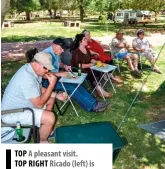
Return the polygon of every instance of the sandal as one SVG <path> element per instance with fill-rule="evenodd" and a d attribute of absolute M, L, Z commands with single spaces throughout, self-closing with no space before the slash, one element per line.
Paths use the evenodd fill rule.
<path fill-rule="evenodd" d="M 153 68 L 153 71 L 157 73 L 162 74 L 162 73 L 159 69 L 155 68 Z"/>
<path fill-rule="evenodd" d="M 68 96 L 66 92 L 60 92 L 56 93 L 56 94 L 55 98 L 61 101 L 66 101 L 68 98 Z"/>

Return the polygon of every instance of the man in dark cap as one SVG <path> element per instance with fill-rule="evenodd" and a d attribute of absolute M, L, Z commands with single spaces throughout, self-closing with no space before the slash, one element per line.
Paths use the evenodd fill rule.
<path fill-rule="evenodd" d="M 47 52 L 52 54 L 54 56 L 53 59 L 53 65 L 55 65 L 55 69 L 54 72 L 59 72 L 59 68 L 62 68 L 66 70 L 67 71 L 71 70 L 71 66 L 68 66 L 64 64 L 61 62 L 61 58 L 58 56 L 62 55 L 60 54 L 64 52 L 64 40 L 62 38 L 58 38 L 54 40 L 51 46 L 47 48 L 44 50 L 43 51 L 43 52 Z M 67 76 L 67 74 L 66 73 L 62 73 L 62 75 L 60 72 L 61 76 Z"/>
<path fill-rule="evenodd" d="M 50 53 L 52 56 L 52 63 L 55 68 L 56 69 L 51 70 L 55 76 L 60 77 L 68 77 L 69 75 L 68 71 L 71 70 L 71 67 L 63 64 L 62 62 L 61 64 L 61 60 L 60 56 L 64 50 L 64 43 L 63 39 L 59 38 L 58 38 L 54 40 L 52 45 L 43 51 Z M 79 87 L 73 95 L 72 94 L 72 99 L 73 99 L 86 111 L 90 111 L 99 112 L 105 110 L 109 104 L 108 102 L 97 102 L 81 84 Z M 73 92 L 77 86 L 78 85 L 70 83 L 66 83 L 64 84 L 66 89 L 69 94 L 73 93 Z M 57 82 L 57 83 L 54 89 L 57 91 L 64 91 L 64 90 L 60 82 Z M 49 85 L 49 82 L 46 80 L 43 81 L 43 86 L 46 87 Z M 63 68 L 67 71 L 63 72 L 59 72 L 59 67 Z"/>

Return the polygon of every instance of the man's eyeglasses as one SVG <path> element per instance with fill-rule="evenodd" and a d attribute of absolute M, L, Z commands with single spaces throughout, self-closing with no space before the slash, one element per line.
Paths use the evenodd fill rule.
<path fill-rule="evenodd" d="M 44 69 L 48 71 L 49 72 L 51 71 L 48 69 L 39 62 L 38 61 L 34 59 L 33 61 L 34 61 L 40 64 L 43 68 Z"/>
<path fill-rule="evenodd" d="M 41 64 L 45 70 L 48 70 L 46 71 L 50 72 L 50 70 L 46 68 L 46 67 Z"/>

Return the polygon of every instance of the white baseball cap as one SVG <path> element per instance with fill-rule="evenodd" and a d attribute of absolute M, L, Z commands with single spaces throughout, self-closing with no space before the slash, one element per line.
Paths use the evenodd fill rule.
<path fill-rule="evenodd" d="M 52 65 L 52 57 L 50 53 L 44 52 L 40 52 L 36 54 L 35 53 L 34 59 L 38 62 L 40 63 L 49 70 L 52 70 L 56 68 Z"/>

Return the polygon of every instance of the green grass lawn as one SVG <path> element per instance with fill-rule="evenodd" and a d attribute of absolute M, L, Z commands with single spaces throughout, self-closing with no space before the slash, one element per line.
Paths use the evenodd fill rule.
<path fill-rule="evenodd" d="M 122 26 L 121 24 L 108 23 L 108 32 L 107 30 L 107 26 L 101 24 L 96 21 L 86 21 L 82 23 L 81 22 L 81 27 L 80 29 L 76 28 L 72 28 L 64 27 L 62 23 L 63 22 L 59 22 L 52 20 L 50 21 L 52 22 L 43 22 L 37 21 L 22 23 L 16 23 L 15 22 L 14 27 L 2 29 L 1 41 L 4 42 L 22 42 L 51 39 L 51 40 L 58 36 L 65 37 L 75 37 L 76 34 L 81 32 L 83 29 L 87 29 L 91 31 L 93 36 L 103 36 L 108 35 L 114 33 L 117 29 L 121 28 L 125 29 L 126 35 L 135 35 L 135 33 L 138 28 L 142 28 L 145 30 L 146 34 L 150 34 L 150 32 L 158 32 L 165 33 L 165 31 L 163 28 L 163 23 L 157 24 L 150 24 L 145 26 L 147 27 L 142 27 L 142 25 L 138 25 L 137 27 L 126 26 Z"/>
<path fill-rule="evenodd" d="M 122 86 L 116 86 L 117 93 L 112 96 L 114 97 L 110 100 L 111 104 L 107 110 L 103 113 L 89 113 L 81 110 L 77 104 L 76 107 L 79 113 L 80 117 L 78 118 L 70 105 L 67 110 L 63 116 L 56 115 L 57 120 L 56 127 L 66 125 L 70 125 L 84 123 L 103 121 L 110 121 L 116 129 L 119 125 L 125 114 L 141 85 L 144 78 L 150 74 L 144 87 L 132 109 L 128 116 L 127 120 L 122 126 L 119 132 L 120 136 L 124 139 L 126 144 L 120 153 L 114 165 L 114 169 L 161 169 L 165 168 L 165 145 L 163 141 L 141 129 L 137 128 L 138 124 L 153 122 L 160 120 L 165 119 L 165 48 L 164 48 L 157 63 L 163 73 L 164 74 L 157 74 L 153 72 L 145 70 L 141 79 L 136 79 L 132 77 L 127 69 L 124 63 L 120 75 L 124 82 Z M 6 62 L 2 63 L 1 67 L 2 73 L 2 89 L 6 86 L 9 80 L 16 71 L 25 61 L 18 61 L 14 62 Z M 32 30 L 30 33 L 31 28 L 26 28 L 30 31 L 26 33 L 29 37 L 33 36 L 37 36 L 42 32 L 34 34 Z M 24 31 L 20 25 L 19 29 L 20 29 L 19 35 L 24 37 Z M 67 29 L 61 27 L 59 31 L 62 35 L 63 31 L 60 30 L 64 30 L 67 35 Z M 44 23 L 41 23 L 39 30 L 45 30 Z M 55 23 L 49 26 L 51 27 L 52 31 L 55 30 L 56 35 Z M 50 32 L 44 32 L 42 36 L 48 36 Z M 76 32 L 72 30 L 68 35 L 72 35 Z M 107 85 L 107 90 L 112 91 L 111 87 Z M 159 51 L 161 47 L 156 47 L 156 50 Z M 12 30 L 7 33 L 12 35 Z M 3 31 L 3 37 L 5 34 Z M 79 30 L 75 30 L 78 32 Z M 17 28 L 10 28 L 15 29 Z"/>

